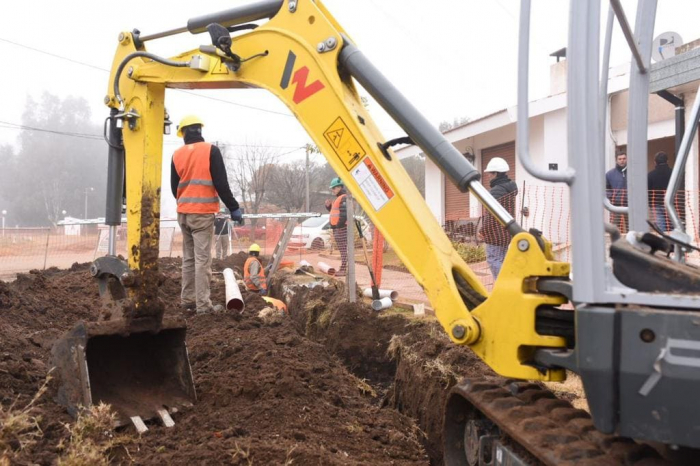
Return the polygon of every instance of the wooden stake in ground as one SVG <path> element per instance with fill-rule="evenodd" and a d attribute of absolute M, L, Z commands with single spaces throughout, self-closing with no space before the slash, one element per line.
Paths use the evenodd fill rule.
<path fill-rule="evenodd" d="M 348 300 L 352 303 L 356 302 L 356 290 L 355 269 L 354 232 L 354 228 L 351 227 L 354 221 L 354 203 L 352 194 L 348 193 L 346 199 L 347 219 L 346 223 L 347 235 L 347 242 L 346 246 L 347 252 L 347 266 L 346 285 L 348 292 Z"/>

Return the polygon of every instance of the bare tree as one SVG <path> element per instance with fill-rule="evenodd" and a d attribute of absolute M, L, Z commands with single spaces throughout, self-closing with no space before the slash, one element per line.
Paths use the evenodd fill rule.
<path fill-rule="evenodd" d="M 299 164 L 289 163 L 273 167 L 269 187 L 267 191 L 268 195 L 267 200 L 271 203 L 276 205 L 288 212 L 296 212 L 305 207 L 306 199 L 306 168 Z M 308 172 L 309 178 L 315 180 L 320 172 L 320 165 L 310 162 Z"/>
<path fill-rule="evenodd" d="M 409 176 L 416 186 L 423 197 L 425 197 L 425 157 L 418 155 L 402 159 L 401 162 Z"/>
<path fill-rule="evenodd" d="M 269 189 L 274 167 L 278 160 L 278 152 L 267 146 L 259 144 L 252 144 L 234 148 L 230 157 L 227 150 L 223 151 L 227 154 L 225 158 L 230 180 L 233 181 L 232 189 L 241 193 L 241 199 L 247 213 L 257 214 L 266 196 L 267 189 Z M 252 239 L 255 240 L 256 226 L 257 222 L 254 218 L 251 222 Z"/>
<path fill-rule="evenodd" d="M 88 217 L 104 215 L 104 198 L 106 186 L 106 151 L 100 126 L 92 122 L 88 103 L 83 99 L 68 97 L 63 99 L 45 92 L 39 99 L 28 96 L 21 125 L 14 125 L 19 132 L 19 148 L 17 152 L 6 146 L 0 148 L 0 158 L 4 166 L 0 178 L 0 197 L 4 199 L 0 209 L 8 211 L 8 220 L 15 224 L 34 226 L 54 225 L 62 218 L 64 209 L 72 217 L 84 216 L 86 189 L 90 187 Z"/>
<path fill-rule="evenodd" d="M 441 133 L 444 133 L 450 130 L 466 124 L 471 121 L 471 117 L 455 117 L 452 122 L 446 121 L 440 121 L 438 128 Z"/>

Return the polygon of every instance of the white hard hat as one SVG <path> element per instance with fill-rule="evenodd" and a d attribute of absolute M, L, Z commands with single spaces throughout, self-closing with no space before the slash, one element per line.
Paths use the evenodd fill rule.
<path fill-rule="evenodd" d="M 498 172 L 505 173 L 509 171 L 509 166 L 507 162 L 502 158 L 498 157 L 493 157 L 489 162 L 484 172 Z"/>

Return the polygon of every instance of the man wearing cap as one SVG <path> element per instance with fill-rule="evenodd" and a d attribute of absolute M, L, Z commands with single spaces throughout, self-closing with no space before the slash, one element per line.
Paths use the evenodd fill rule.
<path fill-rule="evenodd" d="M 235 221 L 242 221 L 242 214 L 238 203 L 231 192 L 222 155 L 218 147 L 204 141 L 202 134 L 203 123 L 197 116 L 186 116 L 181 120 L 177 135 L 184 139 L 184 146 L 175 151 L 171 165 L 171 189 L 177 201 L 178 222 L 183 233 L 183 256 L 181 306 L 186 309 L 196 309 L 198 315 L 224 309 L 221 305 L 213 306 L 210 297 L 213 230 L 215 214 L 219 212 L 219 198 L 231 212 L 231 218 Z"/>
<path fill-rule="evenodd" d="M 336 244 L 339 250 L 341 257 L 341 265 L 335 276 L 344 276 L 347 272 L 347 211 L 346 202 L 347 192 L 340 177 L 335 177 L 330 184 L 330 190 L 336 196 L 335 200 L 327 199 L 324 206 L 330 211 L 330 223 Z"/>
<path fill-rule="evenodd" d="M 249 256 L 244 265 L 244 282 L 248 290 L 254 292 L 266 295 L 268 290 L 265 271 L 259 259 L 260 249 L 260 245 L 253 243 L 249 249 Z"/>
<path fill-rule="evenodd" d="M 487 209 L 485 209 L 481 234 L 486 244 L 486 259 L 495 281 L 501 269 L 511 238 L 509 234 Z M 515 198 L 518 192 L 516 183 L 508 177 L 509 165 L 503 158 L 495 157 L 489 161 L 484 173 L 491 174 L 490 185 L 490 193 L 513 217 L 515 210 Z"/>

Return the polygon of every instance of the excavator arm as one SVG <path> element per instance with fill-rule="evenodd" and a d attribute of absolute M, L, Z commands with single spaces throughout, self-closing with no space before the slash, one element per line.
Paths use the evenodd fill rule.
<path fill-rule="evenodd" d="M 524 379 L 561 380 L 565 376 L 562 370 L 541 369 L 530 364 L 536 348 L 563 348 L 566 340 L 556 335 L 539 335 L 535 329 L 536 309 L 565 303 L 563 296 L 540 294 L 529 283 L 540 277 L 568 278 L 569 265 L 553 261 L 548 243 L 535 234 L 523 231 L 479 182 L 479 172 L 378 72 L 319 1 L 269 1 L 193 19 L 187 24 L 191 32 L 203 32 L 208 25 L 215 42 L 222 40 L 221 30 L 269 16 L 267 23 L 234 37 L 230 48 L 212 46 L 208 40 L 200 47 L 165 60 L 145 52 L 145 38 L 125 31 L 119 37 L 106 102 L 123 123 L 123 143 L 126 163 L 129 273 L 140 277 L 157 268 L 162 147 L 162 132 L 167 121 L 164 105 L 166 88 L 198 89 L 261 88 L 272 92 L 289 107 L 356 199 L 428 295 L 438 319 L 453 342 L 470 346 L 488 365 L 504 376 Z M 499 277 L 490 295 L 456 251 L 403 168 L 386 143 L 361 100 L 354 81 L 362 85 L 464 192 L 471 191 L 514 235 Z M 151 282 L 147 278 L 126 289 L 137 306 L 150 298 Z"/>

